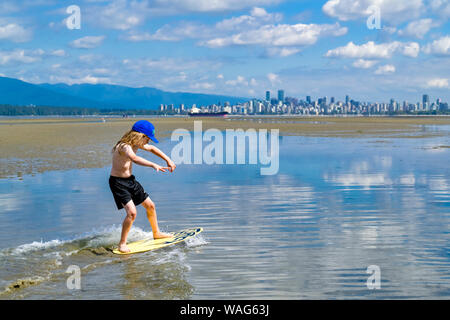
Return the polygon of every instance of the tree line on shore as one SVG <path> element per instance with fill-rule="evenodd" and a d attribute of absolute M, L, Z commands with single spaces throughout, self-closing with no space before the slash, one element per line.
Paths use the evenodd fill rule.
<path fill-rule="evenodd" d="M 19 106 L 0 104 L 0 116 L 25 116 L 29 115 L 42 116 L 84 116 L 107 115 L 151 115 L 160 114 L 160 111 L 154 110 L 147 110 L 143 109 L 141 110 L 119 109 L 102 109 L 94 108 L 72 107 L 43 106 Z"/>

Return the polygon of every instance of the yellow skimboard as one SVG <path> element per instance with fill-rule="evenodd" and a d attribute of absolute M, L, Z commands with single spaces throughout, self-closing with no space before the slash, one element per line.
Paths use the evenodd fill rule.
<path fill-rule="evenodd" d="M 153 238 L 145 239 L 134 242 L 126 244 L 131 251 L 126 253 L 121 253 L 117 248 L 113 250 L 113 253 L 122 255 L 138 253 L 154 250 L 175 244 L 181 242 L 198 234 L 203 231 L 203 228 L 194 228 L 182 230 L 178 232 L 172 233 L 173 237 L 153 240 Z"/>

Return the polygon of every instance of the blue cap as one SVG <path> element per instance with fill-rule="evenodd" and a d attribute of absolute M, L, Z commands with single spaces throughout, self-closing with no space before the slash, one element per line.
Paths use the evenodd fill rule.
<path fill-rule="evenodd" d="M 154 133 L 155 135 L 155 128 L 153 124 L 146 120 L 139 120 L 133 125 L 132 130 L 138 132 L 145 134 L 148 137 L 153 141 L 157 143 L 159 143 L 159 141 L 155 138 Z"/>

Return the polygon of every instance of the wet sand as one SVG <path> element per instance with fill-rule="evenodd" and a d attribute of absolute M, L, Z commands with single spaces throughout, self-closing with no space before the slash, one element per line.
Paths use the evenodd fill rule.
<path fill-rule="evenodd" d="M 105 122 L 100 118 L 50 118 L 28 119 L 0 119 L 0 144 L 2 151 L 0 157 L 0 178 L 15 177 L 50 170 L 59 170 L 81 168 L 100 168 L 110 164 L 111 150 L 113 146 L 132 125 L 136 120 L 144 118 L 104 118 Z M 182 128 L 193 131 L 195 121 L 201 120 L 203 131 L 213 127 L 220 130 L 231 129 L 279 129 L 281 135 L 317 136 L 322 137 L 380 137 L 413 138 L 417 139 L 446 134 L 445 132 L 424 130 L 424 126 L 433 126 L 450 125 L 450 117 L 283 117 L 232 117 L 226 118 L 187 118 L 181 117 L 159 118 L 149 119 L 156 127 L 156 135 L 160 140 L 169 139 L 174 129 Z M 440 146 L 444 148 L 449 146 Z"/>

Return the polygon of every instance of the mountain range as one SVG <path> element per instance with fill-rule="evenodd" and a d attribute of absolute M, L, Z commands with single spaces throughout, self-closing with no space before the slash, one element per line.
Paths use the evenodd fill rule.
<path fill-rule="evenodd" d="M 248 98 L 235 97 L 216 95 L 181 92 L 169 92 L 149 87 L 136 88 L 117 85 L 101 84 L 74 84 L 70 85 L 61 83 L 55 84 L 34 84 L 25 82 L 17 79 L 5 77 L 0 77 L 0 104 L 17 105 L 24 106 L 28 105 L 43 106 L 79 107 L 103 109 L 146 109 L 155 110 L 159 108 L 160 104 L 173 104 L 177 107 L 182 104 L 189 109 L 194 103 L 198 106 L 216 104 L 228 102 L 232 104 L 248 101 Z"/>

